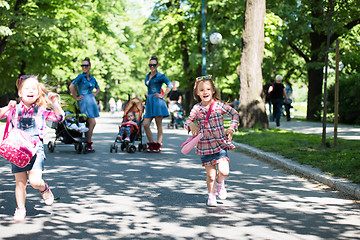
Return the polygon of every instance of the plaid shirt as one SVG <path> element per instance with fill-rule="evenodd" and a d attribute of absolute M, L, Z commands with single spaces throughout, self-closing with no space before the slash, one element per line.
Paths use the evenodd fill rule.
<path fill-rule="evenodd" d="M 22 101 L 18 104 L 17 103 L 17 108 L 21 107 L 20 108 L 21 110 L 21 114 L 20 116 L 24 118 L 34 118 L 39 135 L 39 138 L 42 139 L 45 137 L 46 133 L 46 120 L 56 122 L 60 122 L 64 120 L 64 116 L 60 115 L 56 115 L 53 110 L 47 109 L 46 107 L 42 106 L 38 106 L 38 110 L 36 116 L 33 116 L 34 112 L 35 104 L 31 105 L 30 109 L 26 109 L 26 108 Z M 20 126 L 19 122 L 19 118 L 17 113 L 15 113 L 15 115 L 12 120 L 12 123 L 17 125 L 15 126 Z M 2 119 L 9 116 L 10 111 L 8 111 L 0 118 Z"/>
<path fill-rule="evenodd" d="M 232 118 L 230 126 L 233 130 L 237 129 L 239 122 L 239 115 L 237 111 L 231 107 L 219 101 L 215 101 L 207 124 L 204 128 L 204 124 L 206 119 L 207 112 L 207 108 L 200 103 L 194 105 L 186 122 L 185 123 L 185 128 L 189 131 L 189 123 L 196 121 L 204 136 L 198 143 L 196 148 L 196 152 L 200 155 L 208 155 L 213 154 L 219 152 L 223 149 L 232 149 L 236 147 L 232 143 L 227 141 L 224 128 L 223 121 L 223 114 L 227 114 L 232 116 Z"/>

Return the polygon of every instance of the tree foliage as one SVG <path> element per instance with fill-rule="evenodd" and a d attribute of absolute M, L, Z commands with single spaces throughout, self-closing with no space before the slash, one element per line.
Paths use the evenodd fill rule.
<path fill-rule="evenodd" d="M 61 0 L 0 0 L 0 83 L 3 87 L 0 91 L 2 105 L 6 104 L 9 98 L 15 96 L 15 79 L 22 74 L 38 74 L 49 85 L 59 92 L 66 92 L 70 82 L 81 71 L 80 64 L 82 59 L 87 56 L 92 59 L 92 73 L 99 82 L 103 92 L 98 96 L 105 101 L 110 97 L 126 99 L 128 94 L 142 96 L 147 91 L 142 81 L 148 70 L 147 64 L 151 54 L 156 54 L 160 60 L 159 71 L 163 72 L 171 80 L 180 81 L 180 88 L 185 94 L 185 107 L 189 107 L 193 104 L 192 89 L 195 78 L 201 74 L 202 51 L 201 14 L 201 1 L 189 0 L 156 0 L 152 13 L 148 19 L 138 13 L 139 6 L 130 1 L 90 0 L 79 1 Z M 296 0 L 267 0 L 264 27 L 265 45 L 262 72 L 264 83 L 279 74 L 293 83 L 303 83 L 308 87 L 308 119 L 319 119 L 322 105 L 323 69 L 325 65 L 327 30 L 330 25 L 330 49 L 336 39 L 340 39 L 342 69 L 339 76 L 352 82 L 350 75 L 358 75 L 360 62 L 359 51 L 359 40 L 360 2 L 355 0 L 344 1 Z M 206 42 L 207 72 L 214 75 L 223 100 L 227 101 L 239 97 L 239 80 L 237 74 L 240 62 L 246 0 L 206 0 Z M 223 38 L 220 44 L 212 45 L 208 40 L 210 34 L 215 31 L 221 33 Z M 329 51 L 330 84 L 332 80 L 331 70 L 334 66 L 333 51 Z"/>
<path fill-rule="evenodd" d="M 0 95 L 9 94 L 15 95 L 15 81 L 20 74 L 37 74 L 50 86 L 60 92 L 67 92 L 69 84 L 81 70 L 80 65 L 85 56 L 90 57 L 92 64 L 92 73 L 98 81 L 103 91 L 99 97 L 105 100 L 111 96 L 118 98 L 127 98 L 127 94 L 143 95 L 145 89 L 138 74 L 143 74 L 140 62 L 143 63 L 143 49 L 141 44 L 135 44 L 144 40 L 141 34 L 141 25 L 145 18 L 135 18 L 136 13 L 136 6 L 126 1 L 94 0 L 81 1 L 57 0 L 41 1 L 33 0 L 10 0 L 7 8 L 1 7 L 1 25 L 11 30 L 13 34 L 0 34 L 0 71 L 2 75 L 0 82 L 5 87 L 0 89 Z"/>
<path fill-rule="evenodd" d="M 326 54 L 327 36 L 329 36 L 330 49 L 336 39 L 346 36 L 349 32 L 353 28 L 360 23 L 359 1 L 335 1 L 331 0 L 327 1 L 314 0 L 296 1 L 274 1 L 268 0 L 268 8 L 281 18 L 287 26 L 282 32 L 282 37 L 280 41 L 284 50 L 279 52 L 280 61 L 284 62 L 289 53 L 295 54 L 302 58 L 306 69 L 307 77 L 306 81 L 308 86 L 308 97 L 307 120 L 320 120 L 321 108 L 323 80 L 324 76 L 323 71 L 325 64 Z M 282 71 L 286 72 L 290 69 L 290 77 L 292 69 L 300 67 L 298 63 L 292 67 L 288 66 Z"/>

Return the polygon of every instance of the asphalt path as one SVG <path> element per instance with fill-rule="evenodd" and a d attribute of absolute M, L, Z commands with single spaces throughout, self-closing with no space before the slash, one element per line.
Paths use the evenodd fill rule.
<path fill-rule="evenodd" d="M 231 173 L 226 182 L 229 197 L 214 208 L 206 207 L 207 192 L 205 171 L 201 165 L 199 157 L 193 151 L 187 155 L 180 154 L 180 145 L 186 138 L 186 130 L 164 128 L 165 133 L 162 154 L 137 152 L 131 154 L 126 152 L 110 153 L 110 146 L 114 141 L 120 119 L 119 115 L 102 114 L 95 129 L 94 140 L 95 154 L 76 154 L 73 145 L 57 145 L 54 153 L 46 152 L 47 157 L 44 178 L 49 184 L 57 200 L 52 206 L 46 206 L 41 199 L 40 193 L 28 186 L 27 197 L 27 216 L 25 222 L 15 223 L 12 219 L 15 207 L 14 189 L 15 183 L 8 164 L 5 160 L 0 161 L 0 239 L 254 239 L 258 240 L 265 239 L 360 239 L 360 204 L 348 199 L 320 184 L 294 175 L 236 151 L 229 151 Z M 52 129 L 46 138 L 46 142 L 53 137 Z"/>

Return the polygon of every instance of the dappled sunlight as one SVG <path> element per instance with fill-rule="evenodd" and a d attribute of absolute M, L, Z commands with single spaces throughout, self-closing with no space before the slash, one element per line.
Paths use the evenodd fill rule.
<path fill-rule="evenodd" d="M 25 222 L 15 225 L 11 219 L 15 207 L 14 194 L 14 178 L 5 161 L 0 161 L 0 221 L 3 238 L 37 239 L 40 234 L 43 238 L 62 239 L 200 239 L 270 239 L 315 239 L 343 239 L 360 234 L 359 206 L 349 200 L 343 199 L 333 192 L 319 188 L 314 183 L 287 173 L 235 151 L 229 151 L 231 172 L 226 182 L 229 198 L 218 202 L 217 208 L 209 208 L 205 205 L 207 197 L 206 174 L 199 156 L 192 152 L 186 155 L 180 154 L 179 145 L 187 138 L 186 131 L 165 130 L 164 152 L 160 154 L 150 154 L 137 151 L 132 154 L 126 152 L 110 153 L 109 148 L 116 133 L 99 128 L 100 134 L 96 131 L 94 144 L 96 152 L 92 154 L 77 154 L 71 144 L 58 149 L 53 153 L 47 153 L 46 169 L 44 177 L 52 189 L 56 199 L 54 206 L 45 206 L 38 191 L 28 187 L 27 209 L 28 214 Z"/>

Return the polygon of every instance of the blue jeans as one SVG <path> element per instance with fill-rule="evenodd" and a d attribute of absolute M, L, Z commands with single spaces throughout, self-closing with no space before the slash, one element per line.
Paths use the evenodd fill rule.
<path fill-rule="evenodd" d="M 270 121 L 274 121 L 274 117 L 272 111 L 272 104 L 270 100 L 268 101 L 269 109 Z"/>
<path fill-rule="evenodd" d="M 120 130 L 119 134 L 122 138 L 124 134 L 124 132 L 126 132 L 126 137 L 129 138 L 130 138 L 131 129 L 130 125 L 129 127 L 123 126 L 125 127 L 121 127 Z"/>

